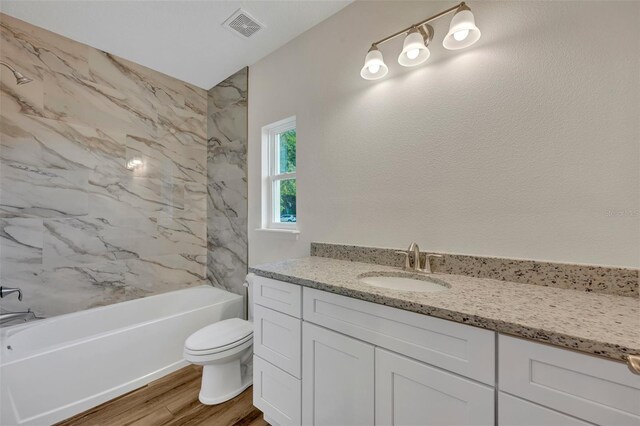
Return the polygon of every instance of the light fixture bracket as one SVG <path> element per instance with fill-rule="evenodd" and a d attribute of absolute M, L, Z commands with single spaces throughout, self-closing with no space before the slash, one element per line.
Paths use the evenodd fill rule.
<path fill-rule="evenodd" d="M 419 27 L 418 26 L 418 31 L 423 35 L 425 46 L 429 46 L 429 45 L 432 40 L 435 33 L 433 28 L 430 24 L 425 24 Z"/>
<path fill-rule="evenodd" d="M 439 13 L 407 27 L 391 35 L 372 43 L 373 47 L 391 40 L 403 34 L 408 33 L 412 28 L 418 28 L 443 16 L 453 12 L 457 12 L 459 8 L 464 7 L 468 9 L 465 2 L 462 2 Z"/>

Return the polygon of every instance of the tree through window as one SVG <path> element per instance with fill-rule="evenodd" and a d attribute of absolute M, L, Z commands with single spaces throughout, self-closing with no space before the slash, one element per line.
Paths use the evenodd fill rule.
<path fill-rule="evenodd" d="M 297 212 L 296 152 L 297 134 L 295 116 L 263 128 L 264 149 L 263 168 L 266 168 L 264 189 L 264 193 L 266 205 L 262 207 L 266 215 L 263 225 L 269 228 L 295 229 L 298 221 Z"/>
<path fill-rule="evenodd" d="M 280 186 L 280 222 L 296 222 L 296 177 L 289 179 L 282 179 Z M 279 160 L 281 170 L 287 173 L 296 172 L 296 130 L 292 129 L 279 134 Z"/>

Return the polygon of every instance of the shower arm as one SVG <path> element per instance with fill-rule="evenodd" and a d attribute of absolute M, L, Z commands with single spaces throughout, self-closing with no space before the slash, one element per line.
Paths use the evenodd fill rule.
<path fill-rule="evenodd" d="M 25 77 L 22 73 L 18 71 L 13 67 L 7 63 L 2 61 L 0 61 L 0 65 L 2 65 L 8 68 L 13 74 L 16 80 L 16 85 L 20 85 L 28 83 L 32 81 L 32 79 Z"/>
<path fill-rule="evenodd" d="M 6 67 L 14 73 L 18 72 L 17 71 L 15 68 L 8 64 L 2 61 L 0 61 L 0 65 L 4 65 Z"/>

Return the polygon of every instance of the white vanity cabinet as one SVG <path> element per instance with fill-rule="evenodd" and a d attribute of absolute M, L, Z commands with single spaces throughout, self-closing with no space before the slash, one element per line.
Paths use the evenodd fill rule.
<path fill-rule="evenodd" d="M 254 405 L 263 411 L 266 420 L 273 425 L 345 426 L 358 425 L 503 425 L 507 426 L 606 425 L 625 425 L 640 426 L 640 376 L 632 374 L 622 363 L 526 340 L 498 334 L 492 331 L 262 277 L 254 277 Z"/>
<path fill-rule="evenodd" d="M 254 323 L 254 405 L 263 411 L 266 420 L 273 425 L 346 426 L 357 425 L 460 424 L 477 425 L 494 424 L 495 400 L 495 333 L 457 323 L 262 277 L 253 277 Z"/>

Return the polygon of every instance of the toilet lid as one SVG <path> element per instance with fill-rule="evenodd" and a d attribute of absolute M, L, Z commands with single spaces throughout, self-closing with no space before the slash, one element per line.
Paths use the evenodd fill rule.
<path fill-rule="evenodd" d="M 208 350 L 231 345 L 248 337 L 253 333 L 252 323 L 238 318 L 233 318 L 214 323 L 199 330 L 191 335 L 185 342 L 185 348 L 189 350 L 198 351 Z"/>

